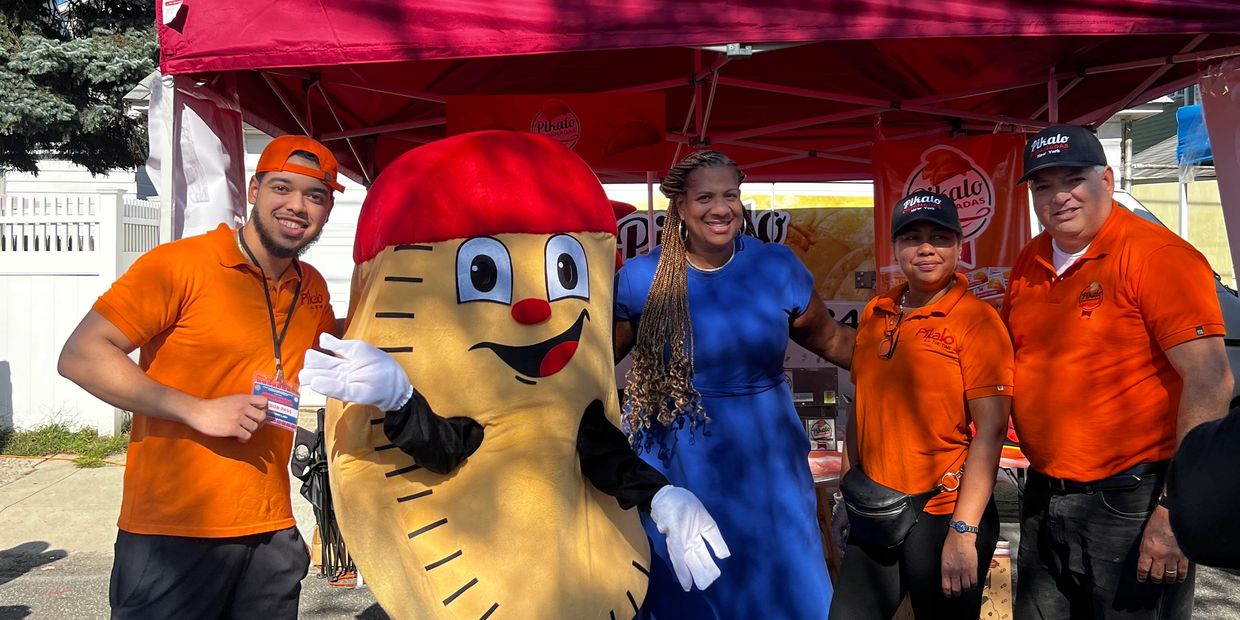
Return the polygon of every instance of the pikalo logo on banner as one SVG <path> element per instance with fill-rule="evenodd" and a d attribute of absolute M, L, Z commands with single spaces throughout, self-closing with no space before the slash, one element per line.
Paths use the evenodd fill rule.
<path fill-rule="evenodd" d="M 986 229 L 994 215 L 994 204 L 993 179 L 967 155 L 954 147 L 936 146 L 923 152 L 922 165 L 915 169 L 904 185 L 904 194 L 908 195 L 918 191 L 930 191 L 946 195 L 955 202 L 958 212 L 963 233 L 961 267 L 971 268 L 975 266 L 974 245 L 976 240 Z"/>
<path fill-rule="evenodd" d="M 953 140 L 881 141 L 874 149 L 875 198 L 874 221 L 876 261 L 878 265 L 880 292 L 903 282 L 891 242 L 891 211 L 899 200 L 916 191 L 926 190 L 948 195 L 956 203 L 963 232 L 960 270 L 968 276 L 971 290 L 981 298 L 997 303 L 1005 295 L 1010 268 L 1027 239 L 1029 226 L 1027 198 L 1022 186 L 1017 186 L 1025 143 L 1022 136 L 1011 134 L 996 134 Z"/>
<path fill-rule="evenodd" d="M 581 135 L 581 124 L 579 119 L 569 106 L 558 99 L 549 99 L 542 106 L 536 114 L 530 126 L 530 132 L 550 137 L 560 142 L 571 149 L 575 146 Z"/>
<path fill-rule="evenodd" d="M 649 218 L 643 210 L 627 215 L 618 220 L 618 228 L 617 243 L 621 258 L 625 261 L 629 260 L 662 244 L 663 227 L 666 219 L 666 210 L 653 213 L 654 230 L 652 234 Z M 768 243 L 787 244 L 790 229 L 791 215 L 787 210 L 754 210 L 752 203 L 745 203 L 743 216 L 745 220 L 743 231 L 747 234 Z"/>
<path fill-rule="evenodd" d="M 455 135 L 472 131 L 503 129 L 528 132 L 551 137 L 575 152 L 597 172 L 645 172 L 651 160 L 670 161 L 671 145 L 665 139 L 665 102 L 663 93 L 593 93 L 575 94 L 449 96 L 446 100 L 447 135 Z"/>

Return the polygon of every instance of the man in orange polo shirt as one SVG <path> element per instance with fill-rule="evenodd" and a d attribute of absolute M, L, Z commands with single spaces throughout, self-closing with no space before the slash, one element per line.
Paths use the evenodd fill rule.
<path fill-rule="evenodd" d="M 323 276 L 296 258 L 320 235 L 333 203 L 333 191 L 342 191 L 333 154 L 320 143 L 305 137 L 285 136 L 274 140 L 264 151 L 247 193 L 253 208 L 247 222 L 237 231 L 221 225 L 212 232 L 155 247 L 141 258 L 103 294 L 66 342 L 59 361 L 59 372 L 104 401 L 134 413 L 110 590 L 112 618 L 296 618 L 300 585 L 309 564 L 307 546 L 297 533 L 291 509 L 288 463 L 296 421 L 295 382 L 305 353 L 324 331 L 335 331 L 335 322 Z M 135 365 L 127 354 L 140 347 L 140 362 Z"/>
<path fill-rule="evenodd" d="M 1189 618 L 1193 606 L 1193 572 L 1171 533 L 1164 492 L 1166 466 L 1180 440 L 1193 426 L 1225 415 L 1232 381 L 1222 339 L 1224 327 L 1210 266 L 1199 252 L 1164 228 L 1144 220 L 1111 201 L 1115 181 L 1097 137 L 1080 126 L 1054 126 L 1038 132 L 1026 146 L 1024 165 L 1038 218 L 1046 230 L 1025 246 L 1012 271 L 1012 281 L 1002 312 L 1012 336 L 1015 353 L 1014 423 L 1031 468 L 1023 500 L 1016 618 Z"/>

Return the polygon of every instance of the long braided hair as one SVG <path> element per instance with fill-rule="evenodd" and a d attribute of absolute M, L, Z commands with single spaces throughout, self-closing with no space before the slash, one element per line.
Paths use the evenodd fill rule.
<path fill-rule="evenodd" d="M 660 184 L 660 190 L 669 200 L 662 238 L 662 250 L 640 321 L 633 353 L 633 363 L 627 375 L 622 421 L 633 446 L 639 449 L 651 447 L 655 434 L 650 432 L 655 420 L 662 426 L 681 428 L 688 420 L 691 430 L 707 422 L 700 394 L 693 384 L 694 373 L 692 332 L 688 307 L 687 276 L 688 265 L 683 227 L 678 200 L 685 201 L 688 176 L 696 169 L 711 167 L 731 167 L 736 173 L 739 186 L 746 176 L 729 157 L 718 151 L 707 150 L 692 153 L 670 169 Z"/>

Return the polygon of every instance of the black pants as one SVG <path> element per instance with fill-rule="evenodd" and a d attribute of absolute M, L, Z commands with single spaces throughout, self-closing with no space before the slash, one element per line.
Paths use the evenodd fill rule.
<path fill-rule="evenodd" d="M 249 619 L 262 620 L 296 620 L 302 579 L 306 576 L 309 563 L 308 547 L 294 527 L 279 531 L 242 537 L 217 539 L 146 535 L 118 532 L 109 595 L 113 620 L 168 618 L 183 620 Z"/>
<path fill-rule="evenodd" d="M 999 519 L 993 498 L 986 508 L 980 523 L 976 543 L 978 562 L 977 586 L 958 597 L 948 598 L 942 593 L 941 576 L 942 550 L 952 515 L 934 515 L 922 513 L 903 544 L 893 549 L 874 549 L 849 540 L 835 586 L 829 617 L 834 620 L 888 620 L 895 614 L 905 595 L 909 596 L 915 616 L 920 619 L 955 619 L 976 620 L 980 615 L 983 588 L 998 537 Z"/>
<path fill-rule="evenodd" d="M 1145 523 L 1153 510 L 1162 487 L 1163 475 L 1149 475 L 1133 488 L 1125 490 L 1068 493 L 1051 491 L 1044 478 L 1031 470 L 1024 495 L 1014 614 L 1017 620 L 1055 619 L 1156 619 L 1189 618 L 1192 611 L 1195 569 L 1191 564 L 1186 582 L 1170 585 L 1136 581 L 1137 563 Z"/>

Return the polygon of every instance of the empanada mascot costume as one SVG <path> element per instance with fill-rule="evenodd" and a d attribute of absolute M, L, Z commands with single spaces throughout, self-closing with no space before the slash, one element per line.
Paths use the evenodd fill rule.
<path fill-rule="evenodd" d="M 635 509 L 647 510 L 667 534 L 682 586 L 705 588 L 720 573 L 706 545 L 721 559 L 729 554 L 713 521 L 692 493 L 674 486 L 635 456 L 620 430 L 611 338 L 616 223 L 612 207 L 592 171 L 576 155 L 553 139 L 517 132 L 489 131 L 451 137 L 410 151 L 388 166 L 370 189 L 360 214 L 354 255 L 356 266 L 348 332 L 344 341 L 324 335 L 321 352 L 309 352 L 301 381 L 331 398 L 325 423 L 333 500 L 348 549 L 385 611 L 397 619 L 604 619 L 633 617 L 646 593 L 649 548 Z"/>

